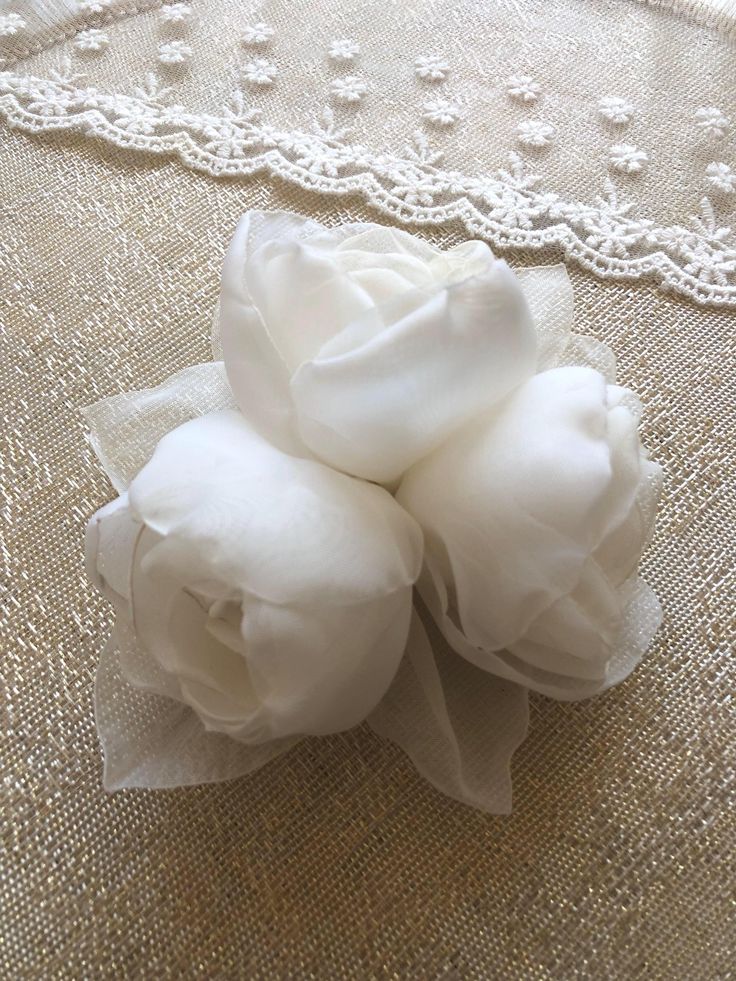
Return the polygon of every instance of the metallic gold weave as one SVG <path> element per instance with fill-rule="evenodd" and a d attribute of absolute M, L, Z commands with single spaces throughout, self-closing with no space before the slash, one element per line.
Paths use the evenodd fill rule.
<path fill-rule="evenodd" d="M 645 408 L 644 440 L 666 471 L 665 492 L 655 540 L 645 557 L 644 574 L 663 601 L 666 621 L 648 658 L 627 683 L 597 700 L 570 705 L 534 698 L 530 737 L 514 759 L 515 810 L 509 818 L 490 818 L 446 799 L 421 779 L 401 752 L 364 729 L 303 744 L 251 777 L 228 784 L 167 792 L 104 793 L 92 711 L 92 675 L 111 620 L 109 608 L 83 577 L 82 540 L 86 519 L 113 494 L 87 444 L 79 408 L 116 392 L 157 384 L 172 372 L 209 356 L 208 339 L 224 250 L 239 215 L 249 207 L 289 207 L 330 223 L 375 217 L 352 199 L 326 201 L 264 181 L 217 182 L 167 162 L 131 157 L 80 139 L 32 139 L 4 129 L 0 135 L 0 385 L 4 406 L 0 472 L 2 555 L 2 879 L 0 883 L 0 978 L 476 979 L 727 979 L 736 960 L 730 860 L 734 843 L 734 544 L 736 540 L 736 317 L 670 299 L 651 286 L 603 283 L 573 269 L 578 328 L 607 342 L 619 357 L 620 377 L 641 395 Z M 434 239 L 448 246 L 460 237 L 449 229 Z"/>

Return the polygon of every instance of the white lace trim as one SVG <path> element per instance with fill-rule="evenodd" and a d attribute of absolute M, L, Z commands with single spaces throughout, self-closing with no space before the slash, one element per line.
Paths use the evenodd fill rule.
<path fill-rule="evenodd" d="M 556 248 L 599 276 L 614 279 L 654 278 L 665 288 L 702 303 L 736 307 L 736 237 L 731 227 L 720 226 L 709 198 L 703 198 L 690 226 L 663 226 L 635 214 L 635 202 L 623 199 L 610 179 L 592 204 L 568 200 L 546 189 L 517 154 L 511 152 L 508 167 L 493 174 L 472 176 L 441 167 L 442 154 L 429 148 L 428 137 L 419 131 L 400 154 L 377 152 L 349 140 L 349 130 L 337 126 L 329 107 L 311 130 L 281 130 L 262 121 L 259 110 L 246 109 L 243 94 L 237 91 L 219 115 L 204 114 L 169 104 L 170 92 L 152 75 L 132 95 L 112 94 L 95 87 L 81 87 L 79 75 L 53 71 L 50 78 L 41 78 L 0 71 L 0 110 L 14 127 L 33 133 L 70 129 L 101 138 L 117 146 L 178 156 L 185 165 L 215 176 L 242 176 L 265 170 L 302 187 L 328 194 L 360 194 L 373 206 L 400 222 L 434 226 L 458 219 L 470 233 L 503 248 L 530 249 Z M 641 167 L 645 155 L 627 145 L 616 147 L 623 168 Z M 714 175 L 723 185 L 731 173 Z"/>

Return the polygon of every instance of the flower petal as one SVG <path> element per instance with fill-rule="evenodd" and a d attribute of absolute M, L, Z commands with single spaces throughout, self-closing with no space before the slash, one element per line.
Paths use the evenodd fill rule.
<path fill-rule="evenodd" d="M 254 601 L 245 603 L 242 628 L 252 682 L 268 724 L 269 737 L 276 738 L 295 732 L 318 735 L 342 731 L 360 723 L 379 702 L 394 677 L 405 648 L 411 612 L 412 590 L 407 586 L 390 596 L 348 606 L 289 607 Z"/>
<path fill-rule="evenodd" d="M 433 559 L 442 579 L 451 586 L 460 624 L 470 643 L 487 651 L 500 650 L 521 637 L 533 620 L 556 599 L 574 590 L 589 552 L 601 541 L 597 511 L 611 479 L 610 455 L 606 439 L 605 380 L 587 368 L 562 368 L 536 375 L 515 391 L 503 405 L 472 424 L 407 473 L 397 493 L 397 500 L 418 520 L 426 535 L 428 557 Z"/>
<path fill-rule="evenodd" d="M 157 562 L 174 570 L 186 569 L 191 588 L 246 593 L 274 603 L 292 602 L 342 605 L 389 594 L 415 581 L 421 561 L 422 537 L 415 523 L 382 488 L 349 478 L 313 461 L 287 456 L 262 439 L 237 411 L 212 413 L 179 427 L 161 440 L 152 458 L 132 483 L 129 493 L 133 514 L 166 539 L 156 548 Z"/>
<path fill-rule="evenodd" d="M 406 654 L 392 685 L 381 702 L 368 719 L 369 725 L 380 735 L 396 743 L 407 753 L 421 775 L 448 796 L 492 814 L 509 813 L 511 809 L 510 759 L 525 737 L 528 721 L 528 700 L 526 690 L 475 668 L 449 650 L 443 638 L 434 629 L 431 642 L 419 616 L 415 611 Z"/>
<path fill-rule="evenodd" d="M 104 787 L 109 791 L 130 788 L 163 788 L 224 781 L 252 772 L 292 747 L 299 740 L 294 737 L 254 746 L 236 741 L 221 733 L 208 732 L 191 708 L 173 699 L 133 687 L 120 672 L 120 645 L 135 646 L 135 639 L 128 630 L 127 636 L 120 636 L 124 626 L 119 624 L 101 656 L 95 683 L 95 718 L 104 756 Z"/>
<path fill-rule="evenodd" d="M 500 399 L 534 370 L 535 339 L 524 300 L 513 274 L 504 263 L 493 262 L 482 276 L 475 276 L 432 295 L 394 322 L 393 311 L 376 308 L 367 314 L 369 326 L 378 316 L 390 325 L 381 330 L 365 329 L 364 342 L 337 354 L 329 344 L 317 358 L 301 366 L 292 380 L 291 389 L 297 412 L 301 437 L 313 452 L 338 469 L 384 484 L 397 480 L 408 467 L 437 446 L 467 419 Z M 406 305 L 406 296 L 395 301 Z M 360 325 L 347 328 L 355 333 Z"/>

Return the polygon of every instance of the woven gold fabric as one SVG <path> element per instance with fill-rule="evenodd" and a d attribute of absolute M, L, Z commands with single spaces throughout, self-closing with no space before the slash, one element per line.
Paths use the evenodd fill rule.
<path fill-rule="evenodd" d="M 9 978 L 622 979 L 726 979 L 736 958 L 728 866 L 734 842 L 733 768 L 734 616 L 736 315 L 696 308 L 645 285 L 616 285 L 573 270 L 578 327 L 606 341 L 619 357 L 621 379 L 641 394 L 646 409 L 644 438 L 667 475 L 661 518 L 642 570 L 665 604 L 665 624 L 648 659 L 623 686 L 594 701 L 570 705 L 534 698 L 530 736 L 514 760 L 515 812 L 508 818 L 490 818 L 444 798 L 420 779 L 402 753 L 362 728 L 339 737 L 306 742 L 254 775 L 233 783 L 177 791 L 104 794 L 92 712 L 92 675 L 112 617 L 82 573 L 82 534 L 87 517 L 113 494 L 86 441 L 79 408 L 112 393 L 156 384 L 176 370 L 205 358 L 223 253 L 238 216 L 248 207 L 286 207 L 332 222 L 375 217 L 351 199 L 326 201 L 264 181 L 217 182 L 166 162 L 126 156 L 82 140 L 26 138 L 5 129 L 0 144 L 0 326 L 0 389 L 5 406 L 0 471 L 2 500 L 2 846 L 0 976 Z M 434 240 L 449 245 L 460 237 L 450 229 Z"/>

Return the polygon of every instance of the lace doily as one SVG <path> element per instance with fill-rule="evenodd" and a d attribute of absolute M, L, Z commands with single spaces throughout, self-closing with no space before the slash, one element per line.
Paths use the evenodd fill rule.
<path fill-rule="evenodd" d="M 651 5 L 633 0 L 526 0 L 480 4 L 471 0 L 402 4 L 376 0 L 334 4 L 295 0 L 125 3 L 114 0 L 68 0 L 50 5 L 15 0 L 0 15 L 0 111 L 11 125 L 33 133 L 66 130 L 103 139 L 119 147 L 177 156 L 186 165 L 218 177 L 266 171 L 303 187 L 334 195 L 358 194 L 398 222 L 429 225 L 455 221 L 501 248 L 538 249 L 553 247 L 602 277 L 649 279 L 701 303 L 736 306 L 736 66 L 733 17 L 696 3 Z"/>

